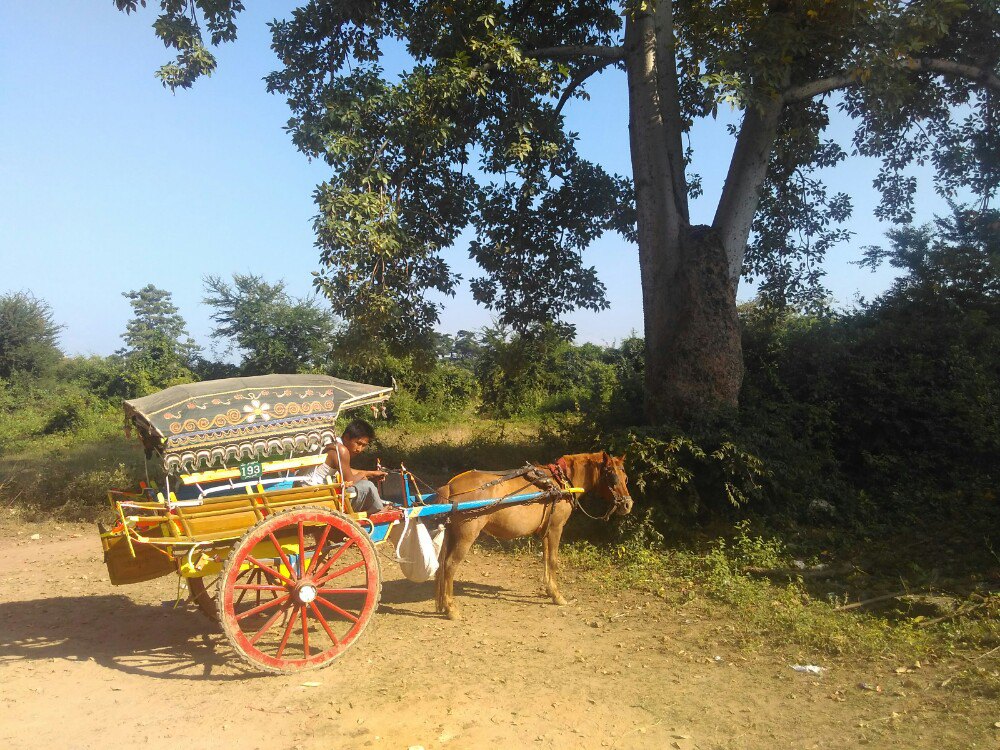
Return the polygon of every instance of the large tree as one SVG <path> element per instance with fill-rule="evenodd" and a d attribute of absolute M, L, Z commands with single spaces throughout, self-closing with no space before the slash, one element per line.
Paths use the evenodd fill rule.
<path fill-rule="evenodd" d="M 879 217 L 905 221 L 912 212 L 915 185 L 909 166 L 932 162 L 941 192 L 970 191 L 986 203 L 997 190 L 999 171 L 1000 21 L 994 0 L 586 0 L 564 3 L 547 0 L 425 0 L 398 4 L 373 0 L 312 0 L 270 27 L 283 68 L 268 77 L 268 90 L 285 95 L 293 113 L 288 129 L 301 152 L 328 161 L 333 176 L 316 189 L 316 231 L 323 269 L 317 280 L 342 314 L 363 330 L 401 342 L 416 340 L 436 322 L 439 307 L 424 295 L 429 289 L 452 294 L 458 279 L 440 256 L 470 224 L 476 235 L 468 250 L 485 273 L 471 282 L 476 299 L 496 311 L 501 321 L 525 329 L 578 307 L 606 307 L 603 286 L 580 254 L 599 234 L 615 230 L 638 244 L 645 324 L 647 396 L 651 417 L 687 418 L 703 410 L 736 404 L 743 372 L 735 300 L 741 273 L 762 276 L 771 295 L 799 294 L 816 281 L 815 266 L 829 245 L 846 235 L 838 226 L 852 212 L 849 196 L 829 194 L 815 171 L 846 159 L 846 150 L 881 158 Z M 632 176 L 612 175 L 580 156 L 562 113 L 568 100 L 585 98 L 588 79 L 608 69 L 622 70 L 628 91 Z M 200 31 L 203 22 L 214 44 L 233 39 L 242 3 L 235 0 L 161 0 L 156 33 L 180 54 L 159 72 L 165 86 L 186 87 L 216 64 Z M 711 226 L 692 226 L 688 199 L 701 188 L 684 138 L 696 119 L 715 115 L 721 101 L 743 110 L 733 138 L 731 163 Z M 823 141 L 832 106 L 838 106 L 857 123 L 852 145 Z M 385 71 L 382 57 L 389 47 L 406 52 L 404 70 Z M 126 12 L 146 0 L 114 0 Z"/>

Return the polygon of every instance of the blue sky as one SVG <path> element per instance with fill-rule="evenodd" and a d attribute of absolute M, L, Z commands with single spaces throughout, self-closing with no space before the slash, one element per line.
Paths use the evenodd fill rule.
<path fill-rule="evenodd" d="M 312 238 L 312 190 L 329 173 L 325 165 L 308 162 L 292 145 L 283 128 L 289 113 L 283 99 L 266 93 L 261 78 L 277 67 L 265 22 L 297 5 L 289 1 L 255 4 L 241 18 L 239 40 L 218 50 L 219 68 L 213 76 L 173 96 L 152 75 L 170 56 L 151 31 L 152 11 L 129 16 L 116 11 L 112 1 L 49 0 L 43 3 L 0 3 L 0 293 L 25 289 L 50 302 L 58 322 L 66 325 L 60 342 L 68 354 L 107 354 L 117 349 L 131 308 L 120 293 L 152 283 L 171 292 L 195 339 L 209 347 L 210 309 L 201 303 L 203 276 L 249 272 L 284 281 L 295 295 L 309 295 L 318 255 Z M 885 228 L 872 219 L 874 163 L 854 158 L 827 175 L 831 188 L 847 190 L 855 197 L 854 242 L 830 254 L 827 283 L 838 303 L 849 304 L 857 293 L 870 297 L 885 288 L 893 276 L 887 268 L 873 275 L 850 264 L 860 246 L 881 241 Z M 570 317 L 581 340 L 610 343 L 642 328 L 637 251 L 614 234 L 598 241 L 587 253 L 607 287 L 612 309 L 599 314 L 580 312 Z M 630 173 L 624 75 L 613 71 L 594 81 L 591 100 L 566 107 L 571 127 L 581 133 L 581 153 L 615 172 Z M 732 147 L 721 120 L 698 126 L 692 135 L 696 158 L 693 169 L 703 175 L 706 197 L 692 205 L 695 223 L 710 223 Z M 476 306 L 465 286 L 455 299 L 446 300 L 440 328 L 448 333 L 489 324 L 490 312 Z M 945 207 L 925 184 L 918 202 L 918 221 L 926 221 Z M 466 279 L 476 274 L 461 244 L 448 252 L 448 258 Z M 835 131 L 846 145 L 850 124 L 835 123 Z M 744 284 L 739 296 L 746 299 L 753 291 Z"/>

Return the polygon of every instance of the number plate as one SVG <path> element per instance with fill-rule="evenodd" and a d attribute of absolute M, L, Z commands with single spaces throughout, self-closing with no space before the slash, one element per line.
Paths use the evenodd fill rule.
<path fill-rule="evenodd" d="M 261 462 L 254 461 L 240 464 L 240 478 L 244 480 L 259 478 L 262 474 Z"/>

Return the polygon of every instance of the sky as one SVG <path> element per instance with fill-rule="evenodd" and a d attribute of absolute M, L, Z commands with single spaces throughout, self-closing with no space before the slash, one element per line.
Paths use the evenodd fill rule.
<path fill-rule="evenodd" d="M 329 168 L 298 153 L 283 128 L 290 114 L 283 99 L 266 93 L 262 78 L 277 67 L 266 22 L 286 15 L 297 3 L 286 0 L 255 4 L 239 18 L 239 40 L 217 49 L 218 70 L 188 90 L 172 94 L 153 76 L 156 69 L 172 57 L 152 33 L 153 9 L 127 16 L 110 1 L 48 0 L 43 3 L 0 2 L 0 293 L 27 290 L 51 305 L 56 321 L 64 326 L 60 342 L 65 353 L 107 355 L 119 348 L 131 307 L 121 293 L 151 284 L 170 291 L 194 338 L 213 354 L 211 309 L 202 303 L 204 276 L 251 272 L 272 281 L 282 278 L 293 295 L 310 296 L 318 259 L 312 229 L 314 187 L 329 175 Z M 855 157 L 825 175 L 832 190 L 846 190 L 855 198 L 854 240 L 829 254 L 826 283 L 836 302 L 848 306 L 858 294 L 871 299 L 891 283 L 891 268 L 872 273 L 850 264 L 861 246 L 881 242 L 887 228 L 870 215 L 877 196 L 869 187 L 878 165 Z M 586 253 L 606 286 L 611 308 L 601 313 L 577 312 L 567 318 L 577 326 L 578 340 L 609 344 L 643 329 L 637 250 L 616 235 L 606 235 Z M 613 70 L 592 81 L 590 102 L 572 102 L 565 108 L 570 128 L 581 133 L 580 152 L 611 171 L 630 175 L 625 75 Z M 703 176 L 706 197 L 692 203 L 692 222 L 710 224 L 733 144 L 723 125 L 735 115 L 723 113 L 719 120 L 698 125 L 691 135 L 695 158 L 692 170 Z M 439 329 L 448 333 L 490 325 L 491 313 L 475 304 L 465 283 L 454 298 L 445 298 Z M 924 181 L 916 203 L 918 223 L 946 210 Z M 466 280 L 478 274 L 461 240 L 445 257 Z M 833 133 L 844 146 L 849 144 L 849 122 L 834 122 Z M 752 297 L 752 286 L 743 283 L 739 299 Z"/>

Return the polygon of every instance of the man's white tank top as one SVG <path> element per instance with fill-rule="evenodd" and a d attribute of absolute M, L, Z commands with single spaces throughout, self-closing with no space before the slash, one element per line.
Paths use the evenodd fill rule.
<path fill-rule="evenodd" d="M 331 468 L 325 460 L 315 467 L 305 480 L 304 484 L 311 485 L 325 484 L 330 474 Z M 342 479 L 343 474 L 339 450 L 334 448 L 337 458 L 339 475 Z M 343 445 L 341 438 L 337 436 L 334 445 Z"/>

